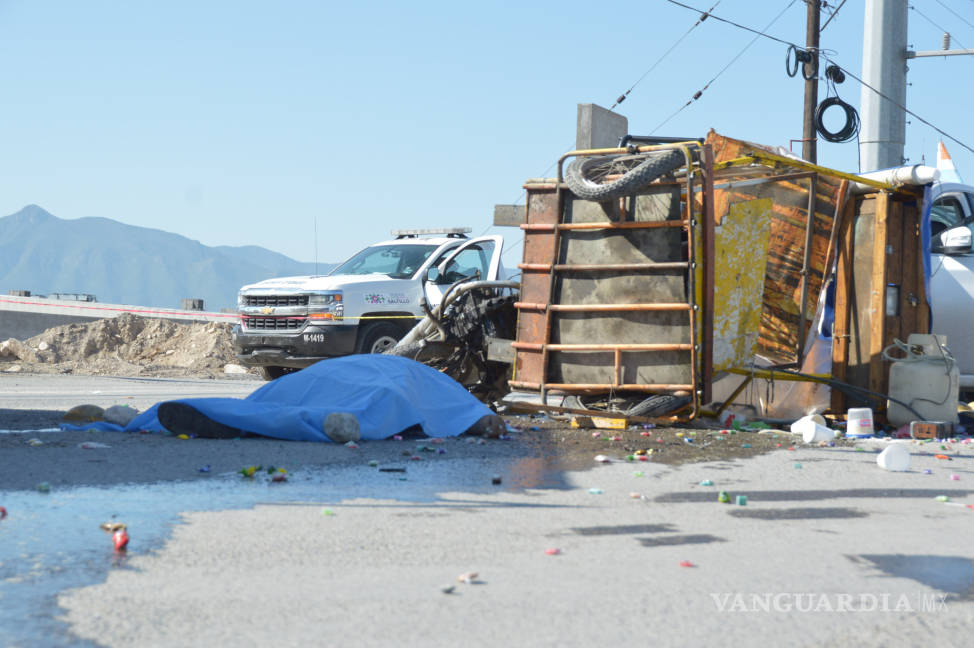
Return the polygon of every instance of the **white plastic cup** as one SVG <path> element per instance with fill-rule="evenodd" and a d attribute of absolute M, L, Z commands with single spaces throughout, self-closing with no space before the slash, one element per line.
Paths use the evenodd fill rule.
<path fill-rule="evenodd" d="M 909 471 L 911 462 L 911 455 L 909 449 L 903 444 L 892 444 L 882 451 L 877 457 L 876 462 L 882 468 L 889 471 Z"/>
<path fill-rule="evenodd" d="M 874 436 L 873 411 L 869 408 L 850 408 L 847 412 L 847 425 L 846 438 L 865 438 Z"/>
<path fill-rule="evenodd" d="M 801 435 L 805 443 L 810 443 L 828 442 L 834 440 L 835 436 L 835 432 L 824 424 L 826 419 L 819 415 L 807 415 L 794 422 L 791 426 L 792 433 Z"/>

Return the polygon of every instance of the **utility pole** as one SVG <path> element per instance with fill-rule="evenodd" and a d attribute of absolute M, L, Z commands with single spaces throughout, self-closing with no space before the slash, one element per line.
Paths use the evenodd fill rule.
<path fill-rule="evenodd" d="M 818 101 L 818 72 L 820 59 L 819 55 L 820 7 L 819 0 L 806 0 L 807 6 L 806 49 L 813 57 L 813 63 L 805 63 L 805 77 L 811 76 L 810 80 L 806 78 L 804 89 L 804 101 L 802 153 L 803 160 L 813 163 L 817 163 L 817 136 L 814 117 Z"/>
<path fill-rule="evenodd" d="M 889 99 L 883 97 L 864 85 L 861 91 L 860 111 L 861 115 L 860 153 L 861 172 L 899 166 L 903 163 L 905 142 L 906 66 L 908 0 L 866 0 L 865 11 L 862 68 L 862 77 L 864 82 Z"/>

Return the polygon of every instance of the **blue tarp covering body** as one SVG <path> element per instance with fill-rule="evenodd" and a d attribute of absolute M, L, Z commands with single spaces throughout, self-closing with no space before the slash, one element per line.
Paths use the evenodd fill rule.
<path fill-rule="evenodd" d="M 429 437 L 445 437 L 459 435 L 491 411 L 453 379 L 421 363 L 403 357 L 375 354 L 349 356 L 321 361 L 309 367 L 266 384 L 244 399 L 224 398 L 181 399 L 174 402 L 187 404 L 219 423 L 258 435 L 287 440 L 308 441 L 331 441 L 323 432 L 324 419 L 334 411 L 354 414 L 360 423 L 362 439 L 373 440 L 388 438 L 414 425 L 420 425 Z M 135 418 L 124 431 L 166 431 L 157 418 L 158 403 Z M 62 425 L 62 429 L 88 429 L 123 430 L 120 426 L 101 422 L 80 426 Z"/>

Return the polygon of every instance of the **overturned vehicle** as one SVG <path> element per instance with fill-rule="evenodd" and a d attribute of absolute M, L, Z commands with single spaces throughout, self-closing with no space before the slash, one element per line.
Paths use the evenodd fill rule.
<path fill-rule="evenodd" d="M 514 363 L 507 402 L 554 411 L 611 413 L 616 416 L 681 421 L 718 413 L 735 401 L 762 417 L 793 419 L 813 411 L 844 414 L 847 408 L 868 406 L 884 421 L 889 404 L 905 407 L 911 420 L 929 418 L 920 401 L 891 394 L 891 365 L 882 352 L 915 335 L 931 334 L 931 255 L 961 253 L 931 234 L 931 208 L 936 201 L 935 175 L 918 170 L 854 175 L 810 164 L 783 151 L 711 133 L 704 140 L 648 142 L 611 149 L 570 151 L 557 161 L 558 177 L 526 181 L 527 200 L 520 226 L 525 234 Z M 934 302 L 933 329 L 945 321 L 937 309 L 950 306 Z M 935 348 L 946 359 L 950 351 L 939 342 Z M 957 401 L 957 381 L 946 386 Z M 962 247 L 970 253 L 969 236 Z"/>

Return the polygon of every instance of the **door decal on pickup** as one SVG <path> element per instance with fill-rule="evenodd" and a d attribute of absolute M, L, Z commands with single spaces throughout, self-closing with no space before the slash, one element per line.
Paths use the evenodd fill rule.
<path fill-rule="evenodd" d="M 309 334 L 304 334 L 303 337 L 304 342 L 317 343 L 323 343 L 325 340 L 325 335 L 321 333 L 311 333 Z"/>
<path fill-rule="evenodd" d="M 386 294 L 382 293 L 366 293 L 364 296 L 365 303 L 373 305 L 382 304 L 409 304 L 411 299 L 404 293 L 390 293 Z"/>

